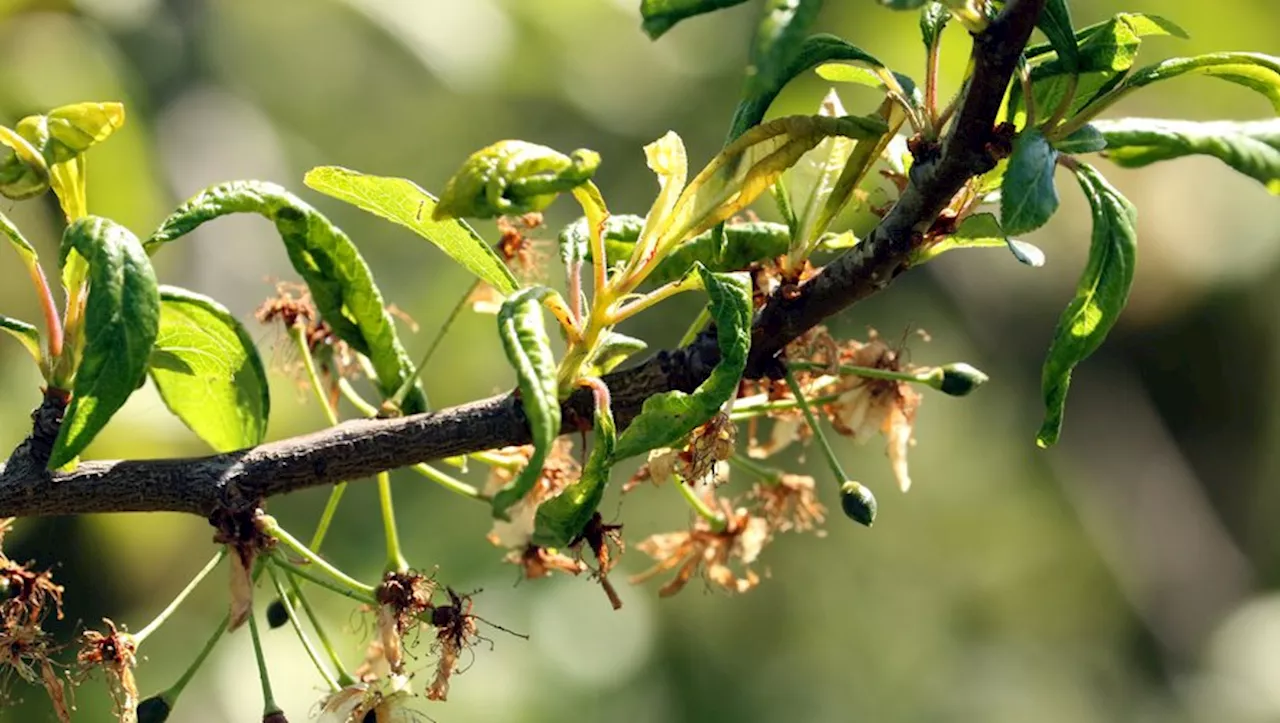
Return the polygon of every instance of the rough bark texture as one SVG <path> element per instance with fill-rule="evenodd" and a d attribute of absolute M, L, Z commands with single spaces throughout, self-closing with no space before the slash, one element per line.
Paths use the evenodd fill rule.
<path fill-rule="evenodd" d="M 306 488 L 355 479 L 433 459 L 528 442 L 529 434 L 521 409 L 511 393 L 440 411 L 396 419 L 352 421 L 324 431 L 210 457 L 140 461 L 91 461 L 68 473 L 48 473 L 44 468 L 67 400 L 50 394 L 33 415 L 33 433 L 0 469 L 0 517 L 135 511 L 175 511 L 207 516 L 223 505 L 234 506 Z M 913 246 L 966 180 L 993 167 L 994 122 L 1017 60 L 1039 16 L 1045 0 L 1012 0 L 983 33 L 974 36 L 974 70 L 957 116 L 936 157 L 917 161 L 902 197 L 867 238 L 803 285 L 793 299 L 774 296 L 755 319 L 747 377 L 771 376 L 778 368 L 777 353 L 791 340 L 832 315 L 881 290 L 906 268 Z M 641 365 L 606 376 L 619 429 L 630 422 L 648 396 L 670 390 L 691 391 L 708 375 L 718 356 L 713 334 L 705 334 L 688 347 L 659 353 Z M 592 419 L 590 392 L 582 389 L 565 402 L 563 433 L 575 431 Z"/>

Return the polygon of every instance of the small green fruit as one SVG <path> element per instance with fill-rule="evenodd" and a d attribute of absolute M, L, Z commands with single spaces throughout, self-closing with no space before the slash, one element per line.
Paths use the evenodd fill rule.
<path fill-rule="evenodd" d="M 874 496 L 869 489 L 855 481 L 850 480 L 843 483 L 841 487 L 841 505 L 845 514 L 852 519 L 868 527 L 872 526 L 876 515 L 877 504 Z"/>

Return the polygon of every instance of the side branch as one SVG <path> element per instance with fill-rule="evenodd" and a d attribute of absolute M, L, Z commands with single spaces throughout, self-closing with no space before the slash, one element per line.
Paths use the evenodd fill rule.
<path fill-rule="evenodd" d="M 353 421 L 322 431 L 216 456 L 164 460 L 83 462 L 74 472 L 49 474 L 40 459 L 49 419 L 61 416 L 48 399 L 37 411 L 36 431 L 0 469 L 0 517 L 135 511 L 174 511 L 207 516 L 220 506 L 241 504 L 294 491 L 363 477 L 428 460 L 528 442 L 529 432 L 520 406 L 511 393 L 436 412 L 395 419 Z M 830 316 L 879 291 L 905 270 L 914 245 L 967 180 L 994 167 L 988 144 L 993 140 L 993 125 L 1018 59 L 1046 0 L 1012 0 L 984 32 L 974 37 L 973 70 L 958 116 L 936 159 L 918 162 L 899 201 L 864 241 L 803 285 L 793 299 L 774 295 L 755 321 L 747 377 L 758 378 L 777 371 L 777 353 L 793 339 Z M 606 376 L 619 429 L 630 423 L 647 397 L 670 390 L 692 391 L 708 374 L 718 359 L 713 336 L 704 335 L 688 347 L 660 353 L 638 366 Z M 591 426 L 591 394 L 582 389 L 565 402 L 563 434 Z"/>

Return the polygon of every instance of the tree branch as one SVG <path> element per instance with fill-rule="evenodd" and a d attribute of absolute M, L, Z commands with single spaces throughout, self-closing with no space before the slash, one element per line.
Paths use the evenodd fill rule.
<path fill-rule="evenodd" d="M 529 442 L 529 432 L 520 405 L 511 393 L 444 410 L 396 419 L 351 421 L 333 428 L 240 451 L 207 457 L 140 461 L 94 461 L 82 463 L 72 472 L 50 474 L 44 468 L 65 400 L 51 396 L 36 410 L 34 432 L 0 469 L 0 517 L 135 511 L 173 511 L 207 516 L 220 506 L 243 504 L 297 490 L 360 478 L 427 460 Z M 773 297 L 755 320 L 747 376 L 753 378 L 777 374 L 777 354 L 787 343 L 825 319 L 884 288 L 907 267 L 909 256 L 922 234 L 968 179 L 991 169 L 995 162 L 990 150 L 994 122 L 1018 58 L 1046 0 L 1012 0 L 984 32 L 974 36 L 973 69 L 959 113 L 936 158 L 918 160 L 906 189 L 888 214 L 863 242 L 831 263 L 801 287 L 794 298 Z M 619 429 L 630 423 L 647 397 L 670 390 L 692 391 L 707 376 L 719 357 L 713 334 L 705 334 L 688 347 L 660 353 L 636 367 L 606 376 Z M 591 425 L 591 393 L 580 389 L 565 402 L 563 434 Z"/>

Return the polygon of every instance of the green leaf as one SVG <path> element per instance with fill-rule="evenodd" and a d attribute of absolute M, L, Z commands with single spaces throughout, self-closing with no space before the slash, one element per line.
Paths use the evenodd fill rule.
<path fill-rule="evenodd" d="M 750 84 L 735 112 L 728 137 L 732 142 L 749 129 L 760 124 L 777 96 L 790 80 L 821 64 L 839 61 L 860 62 L 875 67 L 883 67 L 883 63 L 867 52 L 836 36 L 824 33 L 813 35 L 805 39 L 791 58 L 772 78 L 773 83 L 768 86 L 760 83 Z"/>
<path fill-rule="evenodd" d="M 611 409 L 606 405 L 597 405 L 595 411 L 593 446 L 579 479 L 556 496 L 538 507 L 535 518 L 535 527 L 531 542 L 539 546 L 555 548 L 566 547 L 580 534 L 598 508 L 609 479 L 616 442 L 616 430 Z"/>
<path fill-rule="evenodd" d="M 1189 74 L 1196 74 L 1216 77 L 1251 88 L 1265 96 L 1271 103 L 1275 112 L 1280 112 L 1280 58 L 1259 53 L 1233 52 L 1223 52 L 1183 58 L 1173 58 L 1135 71 L 1123 84 L 1123 90 L 1130 91 L 1158 81 Z"/>
<path fill-rule="evenodd" d="M 564 155 L 548 147 L 517 140 L 505 140 L 491 145 L 472 154 L 448 181 L 438 204 L 431 214 L 436 221 L 460 217 L 488 218 L 541 211 L 551 204 L 558 194 L 569 191 L 591 179 L 600 162 L 600 156 L 591 150 L 580 149 Z"/>
<path fill-rule="evenodd" d="M 939 2 L 928 2 L 921 8 L 920 25 L 922 40 L 926 49 L 931 49 L 941 36 L 945 27 L 951 19 L 951 14 L 945 5 Z"/>
<path fill-rule="evenodd" d="M 648 345 L 642 340 L 616 332 L 610 331 L 604 337 L 593 352 L 584 369 L 583 375 L 598 377 L 608 373 L 628 358 L 647 349 Z"/>
<path fill-rule="evenodd" d="M 0 195 L 13 200 L 25 200 L 42 194 L 49 189 L 49 169 L 40 151 L 15 131 L 0 125 L 0 143 L 11 151 L 0 163 Z"/>
<path fill-rule="evenodd" d="M 1225 121 L 1201 122 L 1130 118 L 1114 121 L 1098 121 L 1094 124 L 1106 141 L 1108 158 L 1119 165 L 1127 167 L 1140 167 L 1156 162 L 1196 154 L 1214 156 L 1239 172 L 1260 182 L 1273 194 L 1280 195 L 1280 119 L 1246 122 Z"/>
<path fill-rule="evenodd" d="M 793 76 L 789 72 L 793 58 L 798 55 L 808 32 L 823 5 L 823 0 L 765 0 L 765 6 L 752 43 L 747 74 L 747 97 L 765 94 L 781 89 Z"/>
<path fill-rule="evenodd" d="M 720 272 L 743 270 L 755 262 L 775 258 L 787 252 L 790 241 L 790 229 L 784 224 L 769 222 L 726 223 L 725 230 L 726 242 L 722 248 L 716 244 L 712 232 L 705 232 L 694 237 L 670 251 L 648 277 L 647 284 L 660 285 L 683 277 L 697 263 L 701 263 L 711 271 Z M 631 257 L 645 220 L 639 216 L 611 215 L 605 225 L 605 245 L 609 265 L 620 263 Z M 561 243 L 585 243 L 586 219 L 580 219 L 564 229 Z M 829 234 L 822 236 L 822 241 L 832 241 L 837 236 Z M 575 240 L 566 240 L 565 235 L 572 235 Z"/>
<path fill-rule="evenodd" d="M 45 116 L 50 142 L 45 151 L 45 157 L 52 164 L 66 161 L 88 150 L 93 146 L 105 140 L 125 123 L 125 111 L 123 105 L 117 102 L 86 102 L 54 108 Z"/>
<path fill-rule="evenodd" d="M 1099 32 L 1108 32 L 1115 20 L 1120 19 L 1140 37 L 1155 36 L 1171 36 L 1186 40 L 1190 36 L 1185 30 L 1172 21 L 1157 15 L 1141 13 L 1120 13 L 1112 18 L 1083 28 L 1075 33 L 1075 42 L 1077 46 Z M 1053 44 L 1047 42 L 1029 45 L 1025 51 L 1025 56 L 1030 60 L 1055 52 Z"/>
<path fill-rule="evenodd" d="M 408 228 L 440 249 L 456 262 L 504 294 L 512 293 L 520 285 L 504 262 L 468 223 L 458 219 L 438 221 L 433 218 L 437 200 L 409 179 L 374 176 L 334 166 L 312 168 L 304 177 L 304 184 L 315 190 L 353 205 L 365 211 Z"/>
<path fill-rule="evenodd" d="M 91 216 L 74 221 L 64 231 L 59 258 L 65 266 L 71 253 L 78 254 L 88 262 L 89 291 L 84 314 L 82 357 L 75 373 L 71 402 L 54 445 L 49 464 L 50 469 L 60 468 L 75 459 L 101 430 L 143 380 L 151 350 L 157 336 L 160 302 L 155 275 L 143 247 L 131 232 L 110 220 Z"/>
<path fill-rule="evenodd" d="M 979 213 L 967 216 L 957 229 L 955 233 L 913 255 L 911 263 L 915 265 L 926 262 L 950 250 L 964 248 L 983 248 L 1004 247 L 1008 249 L 1017 261 L 1032 267 L 1042 267 L 1045 262 L 1045 256 L 1042 250 L 1032 244 L 1010 238 L 1005 233 L 996 217 L 989 213 Z"/>
<path fill-rule="evenodd" d="M 0 213 L 0 231 L 10 242 L 12 246 L 22 260 L 25 267 L 29 269 L 33 269 L 38 261 L 37 251 L 5 214 Z"/>
<path fill-rule="evenodd" d="M 792 241 L 792 250 L 797 252 L 808 249 L 827 228 L 822 223 L 830 221 L 823 212 L 836 190 L 837 183 L 854 149 L 855 142 L 848 138 L 833 136 L 824 139 L 812 150 L 804 155 L 789 173 L 790 189 L 796 215 L 796 226 Z M 840 117 L 846 114 L 837 94 L 832 89 L 824 99 L 820 109 L 820 115 L 828 117 Z"/>
<path fill-rule="evenodd" d="M 177 287 L 162 286 L 159 331 L 149 361 L 150 375 L 167 407 L 217 452 L 227 452 L 260 444 L 265 439 L 270 403 L 266 373 L 252 338 L 245 329 L 226 308 L 212 299 Z"/>
<path fill-rule="evenodd" d="M 747 0 L 641 0 L 642 29 L 652 40 L 658 38 L 679 22 L 690 17 L 742 4 Z"/>
<path fill-rule="evenodd" d="M 691 393 L 674 391 L 652 396 L 645 401 L 641 412 L 619 438 L 613 457 L 614 462 L 658 448 L 672 446 L 709 419 L 735 394 L 745 366 L 750 343 L 751 303 L 751 281 L 744 273 L 718 274 L 697 266 L 710 300 L 710 310 L 715 324 L 720 358 L 708 378 Z"/>
<path fill-rule="evenodd" d="M 42 366 L 43 358 L 41 347 L 41 335 L 35 326 L 23 321 L 0 315 L 0 328 L 9 334 L 21 344 L 31 355 L 38 365 Z"/>
<path fill-rule="evenodd" d="M 913 10 L 922 7 L 926 0 L 878 0 L 879 4 L 894 10 Z"/>
<path fill-rule="evenodd" d="M 1107 140 L 1094 125 L 1086 124 L 1064 138 L 1053 142 L 1054 147 L 1061 153 L 1074 154 L 1097 152 L 1101 151 L 1107 147 Z"/>
<path fill-rule="evenodd" d="M 391 317 L 369 269 L 351 240 L 318 211 L 278 185 L 259 181 L 236 181 L 207 188 L 178 208 L 145 243 L 148 252 L 153 253 L 161 246 L 183 236 L 208 221 L 234 213 L 256 213 L 272 221 L 281 237 L 292 265 L 307 284 L 318 311 L 339 338 L 370 360 L 374 368 L 380 393 L 385 397 L 393 395 L 414 372 L 413 364 L 401 344 Z M 410 413 L 426 411 L 428 402 L 419 385 L 405 400 L 403 411 Z"/>
<path fill-rule="evenodd" d="M 887 131 L 887 126 L 881 118 L 848 116 L 837 118 L 818 116 L 792 116 L 777 119 L 753 128 L 728 146 L 686 187 L 668 217 L 657 226 L 657 245 L 660 255 L 671 246 L 718 224 L 744 209 L 771 186 L 790 167 L 827 137 L 840 136 L 856 139 L 875 139 Z M 641 246 L 646 238 L 642 233 Z"/>
<path fill-rule="evenodd" d="M 1001 187 L 1001 225 L 1006 233 L 1015 235 L 1025 233 L 1043 226 L 1058 208 L 1059 200 L 1054 181 L 1057 152 L 1041 132 L 1033 128 L 1023 132 L 1016 140 Z"/>
<path fill-rule="evenodd" d="M 557 393 L 556 364 L 539 304 L 545 298 L 556 293 L 547 287 L 533 287 L 518 291 L 504 302 L 498 315 L 499 332 L 504 350 L 516 373 L 519 395 L 526 420 L 530 428 L 534 452 L 525 468 L 510 482 L 493 496 L 492 505 L 494 517 L 507 519 L 507 510 L 525 496 L 537 481 L 560 428 L 561 411 Z"/>
<path fill-rule="evenodd" d="M 1040 14 L 1037 26 L 1048 39 L 1050 45 L 1056 53 L 1066 71 L 1073 72 L 1079 67 L 1079 51 L 1072 25 L 1071 15 L 1066 0 L 1048 0 Z"/>
<path fill-rule="evenodd" d="M 1136 258 L 1136 209 L 1091 166 L 1081 163 L 1076 171 L 1079 182 L 1092 210 L 1093 228 L 1088 261 L 1080 280 L 1075 297 L 1060 317 L 1043 369 L 1042 386 L 1047 415 L 1037 437 L 1038 446 L 1045 447 L 1055 444 L 1059 436 L 1067 392 L 1074 367 L 1093 353 L 1106 337 L 1126 303 L 1133 278 Z"/>

